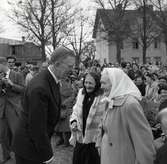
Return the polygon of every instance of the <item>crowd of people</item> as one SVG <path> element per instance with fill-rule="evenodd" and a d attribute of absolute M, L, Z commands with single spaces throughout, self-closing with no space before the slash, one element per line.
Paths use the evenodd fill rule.
<path fill-rule="evenodd" d="M 51 137 L 56 137 L 56 146 L 62 145 L 66 147 L 71 145 L 74 146 L 73 159 L 73 164 L 88 164 L 92 163 L 99 164 L 130 164 L 134 163 L 145 164 L 164 164 L 167 160 L 166 156 L 167 152 L 167 115 L 167 66 L 151 64 L 140 65 L 135 62 L 125 62 L 112 64 L 112 63 L 100 65 L 97 61 L 81 63 L 77 69 L 75 66 L 74 55 L 69 53 L 62 47 L 55 49 L 50 59 L 49 63 L 43 63 L 40 67 L 32 64 L 22 67 L 15 67 L 16 58 L 12 57 L 0 57 L 0 139 L 3 155 L 3 159 L 2 164 L 11 158 L 11 150 L 15 153 L 16 164 L 53 164 L 55 159 L 53 153 L 50 141 Z"/>

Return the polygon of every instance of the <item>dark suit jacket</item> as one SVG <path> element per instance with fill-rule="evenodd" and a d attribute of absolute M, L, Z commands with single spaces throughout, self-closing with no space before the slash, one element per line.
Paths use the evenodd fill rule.
<path fill-rule="evenodd" d="M 9 108 L 11 108 L 11 110 L 15 110 L 16 114 L 19 114 L 21 110 L 21 96 L 23 95 L 24 89 L 24 78 L 22 74 L 18 72 L 13 71 L 11 70 L 9 75 L 9 79 L 15 84 L 11 87 L 12 86 L 6 86 L 4 87 L 5 93 L 0 93 L 0 118 L 3 118 L 4 116 L 5 111 L 6 107 Z"/>
<path fill-rule="evenodd" d="M 59 86 L 54 79 L 48 70 L 44 70 L 31 80 L 26 89 L 25 94 L 23 100 L 23 110 L 21 114 L 20 124 L 19 125 L 14 138 L 13 147 L 14 152 L 18 155 L 26 159 L 35 161 L 42 162 L 49 160 L 53 155 L 51 146 L 50 139 L 54 131 L 54 128 L 57 123 L 59 119 L 60 113 L 61 98 L 60 95 Z"/>

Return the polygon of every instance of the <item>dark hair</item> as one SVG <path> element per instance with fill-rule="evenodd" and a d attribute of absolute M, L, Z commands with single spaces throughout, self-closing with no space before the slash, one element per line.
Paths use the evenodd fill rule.
<path fill-rule="evenodd" d="M 61 62 L 66 58 L 70 56 L 75 58 L 74 53 L 73 51 L 67 48 L 62 46 L 62 47 L 57 48 L 52 54 L 50 59 L 49 64 L 53 64 L 57 62 Z"/>
<path fill-rule="evenodd" d="M 126 62 L 122 62 L 121 65 L 122 68 L 126 68 L 127 64 Z"/>
<path fill-rule="evenodd" d="M 7 59 L 14 59 L 14 63 L 16 61 L 16 57 L 12 56 L 10 56 L 6 57 L 7 61 L 9 60 Z"/>
<path fill-rule="evenodd" d="M 89 73 L 85 74 L 83 81 L 83 89 L 82 94 L 86 94 L 86 89 L 84 85 L 85 81 L 87 75 L 91 75 L 94 79 L 96 84 L 95 87 L 94 91 L 92 92 L 96 95 L 95 96 L 101 95 L 99 94 L 102 94 L 101 84 L 100 81 L 100 76 L 101 78 L 100 73 L 92 72 L 87 72 Z"/>
<path fill-rule="evenodd" d="M 152 73 L 146 73 L 145 77 L 146 76 L 149 77 L 153 80 L 155 80 L 155 79 Z"/>

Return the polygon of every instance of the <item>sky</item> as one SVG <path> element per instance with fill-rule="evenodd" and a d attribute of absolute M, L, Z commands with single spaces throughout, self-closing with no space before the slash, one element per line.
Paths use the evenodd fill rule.
<path fill-rule="evenodd" d="M 10 11 L 10 10 L 9 6 L 7 2 L 9 1 L 7 0 L 0 0 L 0 26 L 1 24 L 4 29 L 3 32 L 0 33 L 0 37 L 4 37 L 5 38 L 21 40 L 22 36 L 24 36 L 24 34 L 16 24 L 15 24 L 8 18 L 6 13 L 9 13 Z M 77 5 L 83 7 L 85 9 L 90 8 L 90 1 L 92 0 L 69 0 L 73 2 L 74 4 L 77 3 Z M 14 1 L 16 0 L 12 0 Z"/>

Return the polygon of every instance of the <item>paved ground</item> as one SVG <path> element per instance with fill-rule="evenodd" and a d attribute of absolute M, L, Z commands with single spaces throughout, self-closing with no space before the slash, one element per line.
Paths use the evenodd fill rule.
<path fill-rule="evenodd" d="M 54 151 L 54 152 L 56 159 L 55 164 L 70 164 L 72 163 L 72 159 L 73 149 L 71 146 L 67 147 L 62 146 L 61 144 L 61 146 L 57 146 L 56 147 L 55 142 L 56 141 L 52 140 L 52 144 Z M 15 163 L 14 159 L 12 159 L 7 162 L 4 164 L 15 164 Z M 2 157 L 1 148 L 0 151 L 0 160 Z"/>

